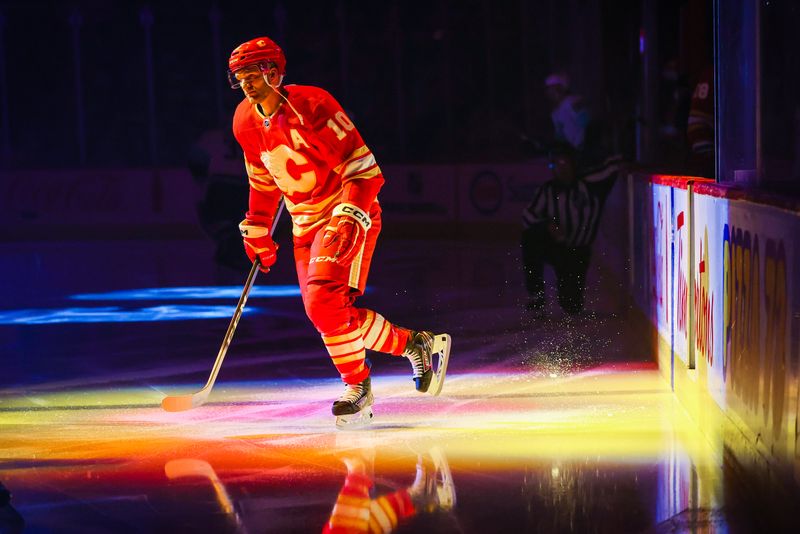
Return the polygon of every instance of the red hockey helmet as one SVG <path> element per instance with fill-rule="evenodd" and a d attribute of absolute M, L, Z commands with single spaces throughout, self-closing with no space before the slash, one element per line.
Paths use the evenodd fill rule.
<path fill-rule="evenodd" d="M 283 76 L 285 72 L 286 60 L 283 52 L 279 46 L 268 37 L 259 37 L 241 44 L 232 51 L 228 63 L 228 76 L 232 88 L 237 88 L 241 85 L 235 77 L 235 73 L 239 70 L 248 66 L 259 65 L 263 72 L 273 66 L 277 68 L 279 76 Z"/>

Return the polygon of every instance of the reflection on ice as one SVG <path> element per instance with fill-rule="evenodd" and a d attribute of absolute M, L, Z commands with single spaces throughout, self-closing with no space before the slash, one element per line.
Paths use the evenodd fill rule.
<path fill-rule="evenodd" d="M 456 493 L 452 475 L 442 448 L 432 447 L 427 453 L 418 455 L 414 479 L 410 485 L 388 490 L 378 490 L 375 483 L 374 448 L 365 448 L 342 451 L 337 456 L 347 469 L 346 476 L 323 532 L 330 533 L 358 533 L 381 532 L 387 534 L 418 516 L 451 511 L 456 503 Z"/>
<path fill-rule="evenodd" d="M 220 480 L 214 468 L 207 462 L 203 460 L 187 458 L 171 460 L 164 465 L 164 472 L 169 480 L 173 480 L 188 477 L 195 477 L 207 480 L 212 486 L 214 490 L 221 510 L 226 516 L 230 516 L 234 524 L 238 527 L 242 526 L 241 520 L 235 506 L 224 485 Z"/>
<path fill-rule="evenodd" d="M 294 524 L 294 530 L 306 530 L 310 532 L 346 533 L 350 534 L 376 532 L 389 533 L 415 520 L 419 526 L 425 523 L 426 516 L 451 512 L 456 504 L 455 484 L 443 450 L 435 446 L 418 455 L 412 472 L 404 473 L 403 482 L 394 485 L 391 480 L 392 472 L 383 472 L 375 466 L 376 448 L 369 446 L 336 450 L 332 456 L 346 469 L 341 488 L 333 501 L 328 503 L 329 515 L 318 525 L 302 519 Z M 214 467 L 207 461 L 194 458 L 171 459 L 163 466 L 173 492 L 192 498 L 192 492 L 186 492 L 191 487 L 210 485 L 214 492 L 216 503 L 216 513 L 202 501 L 182 503 L 188 514 L 196 514 L 202 506 L 204 513 L 221 514 L 227 518 L 230 528 L 237 532 L 260 531 L 276 527 L 274 523 L 261 523 L 269 518 L 258 510 L 260 504 L 266 502 L 259 496 L 264 489 L 254 484 L 251 479 L 240 481 L 234 478 L 226 483 L 221 480 Z M 249 491 L 242 491 L 241 485 L 249 486 Z M 308 502 L 316 502 L 316 497 L 309 497 Z M 304 484 L 302 478 L 292 482 Z M 309 493 L 314 494 L 314 489 L 305 489 Z"/>
<path fill-rule="evenodd" d="M 4 424 L 4 482 L 17 493 L 16 509 L 35 527 L 45 530 L 71 516 L 102 511 L 101 525 L 135 525 L 142 529 L 185 532 L 262 530 L 319 532 L 326 524 L 331 530 L 377 524 L 388 529 L 404 527 L 422 531 L 639 531 L 670 521 L 686 524 L 685 510 L 701 511 L 717 532 L 725 530 L 720 511 L 725 504 L 719 460 L 676 403 L 655 369 L 633 364 L 610 364 L 555 379 L 523 372 L 457 373 L 449 377 L 446 395 L 434 398 L 409 391 L 408 376 L 375 375 L 376 425 L 365 431 L 335 432 L 329 406 L 341 386 L 331 379 L 262 382 L 222 383 L 211 403 L 178 418 L 159 409 L 160 392 L 144 388 L 38 393 L 36 405 L 22 398 L 4 404 L 0 412 Z"/>

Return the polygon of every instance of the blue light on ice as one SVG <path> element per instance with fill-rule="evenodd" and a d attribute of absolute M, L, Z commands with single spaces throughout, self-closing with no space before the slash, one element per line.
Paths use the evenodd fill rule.
<path fill-rule="evenodd" d="M 113 291 L 101 293 L 88 293 L 72 295 L 69 299 L 98 301 L 109 300 L 184 300 L 237 299 L 241 296 L 242 286 L 189 286 L 187 287 L 150 288 Z M 271 285 L 267 286 L 254 286 L 250 293 L 250 298 L 272 298 L 300 296 L 300 288 L 296 285 Z"/>
<path fill-rule="evenodd" d="M 116 307 L 41 309 L 12 310 L 0 311 L 0 324 L 32 325 L 41 324 L 80 323 L 114 323 L 168 321 L 229 318 L 234 314 L 235 306 L 173 305 L 163 305 L 144 308 L 127 309 Z M 254 308 L 246 308 L 243 312 L 247 314 L 255 312 Z"/>

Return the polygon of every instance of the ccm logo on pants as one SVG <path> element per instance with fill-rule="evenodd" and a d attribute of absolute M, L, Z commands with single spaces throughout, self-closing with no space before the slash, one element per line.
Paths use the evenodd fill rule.
<path fill-rule="evenodd" d="M 309 263 L 323 263 L 327 262 L 336 263 L 336 259 L 332 257 L 328 256 L 316 256 L 310 258 Z"/>

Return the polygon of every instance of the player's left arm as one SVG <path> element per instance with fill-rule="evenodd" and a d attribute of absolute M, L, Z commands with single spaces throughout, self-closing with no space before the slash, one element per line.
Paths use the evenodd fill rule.
<path fill-rule="evenodd" d="M 245 250 L 250 261 L 259 261 L 261 270 L 266 273 L 275 262 L 278 247 L 271 237 L 271 230 L 282 195 L 270 174 L 258 156 L 257 148 L 249 144 L 247 138 L 237 138 L 243 149 L 245 168 L 248 176 L 249 188 L 248 210 L 243 221 L 239 225 L 239 229 L 243 238 Z"/>
<path fill-rule="evenodd" d="M 338 103 L 330 95 L 320 100 L 314 112 L 314 128 L 322 142 L 326 145 L 334 171 L 342 180 L 342 194 L 340 203 L 334 208 L 331 221 L 325 229 L 323 246 L 331 246 L 338 242 L 338 246 L 335 255 L 338 263 L 348 266 L 360 251 L 372 222 L 369 215 L 371 206 L 384 182 L 384 178 L 372 152 L 366 145 L 355 126 Z"/>

